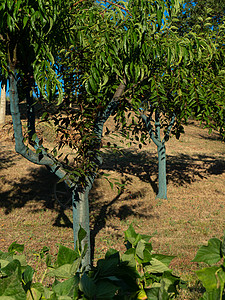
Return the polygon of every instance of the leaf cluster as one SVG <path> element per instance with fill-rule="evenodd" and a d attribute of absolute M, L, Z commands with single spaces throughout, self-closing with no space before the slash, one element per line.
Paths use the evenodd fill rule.
<path fill-rule="evenodd" d="M 89 270 L 82 269 L 81 261 L 85 254 L 86 248 L 81 250 L 81 242 L 84 238 L 86 233 L 81 227 L 78 234 L 78 240 L 75 251 L 60 245 L 55 263 L 52 263 L 47 247 L 44 247 L 39 254 L 40 259 L 45 259 L 47 268 L 40 282 L 34 282 L 34 278 L 35 270 L 27 264 L 23 254 L 24 246 L 14 243 L 9 247 L 8 252 L 0 252 L 0 296 L 9 299 L 98 299 L 172 299 L 177 293 L 177 288 L 181 280 L 172 274 L 168 266 L 173 257 L 162 255 L 152 254 L 152 245 L 148 242 L 149 236 L 137 234 L 134 230 L 131 225 L 125 233 L 125 240 L 127 243 L 127 250 L 121 257 L 118 251 L 109 248 L 104 259 L 98 260 L 97 265 Z M 46 275 L 55 279 L 51 287 L 46 287 L 42 283 Z"/>
<path fill-rule="evenodd" d="M 202 283 L 206 291 L 201 299 L 203 300 L 207 299 L 211 299 L 220 300 L 224 299 L 225 293 L 225 264 L 224 260 L 225 254 L 225 233 L 222 241 L 216 238 L 209 239 L 207 246 L 201 246 L 196 255 L 193 262 L 203 262 L 209 265 L 209 267 L 204 268 L 195 272 Z M 220 264 L 217 263 L 220 262 Z"/>

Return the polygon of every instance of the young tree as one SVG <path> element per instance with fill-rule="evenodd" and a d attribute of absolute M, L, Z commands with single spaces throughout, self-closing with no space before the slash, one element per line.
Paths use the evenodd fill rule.
<path fill-rule="evenodd" d="M 59 102 L 62 98 L 62 90 L 56 74 L 53 68 L 54 64 L 54 55 L 62 44 L 69 38 L 69 31 L 73 24 L 70 24 L 70 17 L 73 10 L 73 1 L 41 1 L 35 2 L 27 0 L 25 1 L 2 1 L 0 11 L 0 37 L 4 47 L 1 46 L 1 65 L 4 66 L 5 74 L 5 78 L 9 77 L 9 87 L 10 105 L 13 123 L 16 147 L 16 151 L 29 160 L 34 163 L 48 166 L 52 172 L 61 178 L 65 177 L 67 173 L 62 167 L 60 163 L 46 151 L 37 137 L 33 139 L 33 145 L 36 151 L 34 151 L 27 145 L 25 145 L 23 136 L 19 110 L 18 80 L 21 80 L 27 92 L 28 122 L 28 130 L 31 142 L 32 136 L 35 132 L 35 127 L 33 107 L 31 92 L 31 87 L 34 87 L 34 80 L 43 94 L 50 102 L 57 89 L 59 96 Z"/>
<path fill-rule="evenodd" d="M 15 2 L 5 1 L 0 13 L 0 37 L 5 44 L 6 50 L 1 56 L 6 58 L 4 63 L 8 66 L 8 72 L 10 84 L 10 104 L 17 152 L 33 163 L 45 165 L 68 186 L 72 193 L 74 238 L 75 242 L 81 225 L 88 234 L 82 243 L 87 243 L 87 253 L 83 259 L 84 266 L 88 266 L 90 262 L 89 215 L 88 195 L 102 160 L 100 150 L 103 125 L 111 113 L 117 113 L 118 121 L 124 120 L 125 110 L 131 105 L 136 111 L 147 103 L 156 115 L 162 112 L 170 117 L 175 111 L 177 120 L 181 119 L 183 110 L 178 108 L 185 107 L 187 100 L 180 102 L 180 96 L 188 92 L 189 84 L 195 82 L 193 71 L 195 67 L 193 56 L 197 57 L 204 46 L 208 51 L 210 60 L 215 50 L 209 51 L 213 43 L 206 44 L 205 40 L 195 37 L 191 39 L 178 37 L 175 32 L 169 30 L 170 19 L 165 14 L 166 10 L 170 16 L 178 9 L 179 1 L 150 1 L 144 0 L 119 3 L 108 1 L 109 6 L 101 6 L 90 1 L 59 1 L 51 0 L 47 2 L 42 1 L 34 2 L 28 0 Z M 67 156 L 63 162 L 42 146 L 42 140 L 36 136 L 32 101 L 30 91 L 37 85 L 41 94 L 54 108 L 55 114 L 50 114 L 61 136 L 59 148 L 66 144 L 76 152 L 75 164 L 68 164 Z M 27 87 L 28 124 L 29 142 L 34 149 L 24 143 L 18 104 L 20 96 L 18 92 L 18 78 L 22 83 L 23 87 Z M 63 82 L 65 93 L 63 94 L 61 80 Z M 49 118 L 48 110 L 43 118 Z M 188 80 L 184 79 L 187 72 Z"/>
<path fill-rule="evenodd" d="M 95 58 L 93 46 L 100 38 L 102 43 L 109 27 L 108 25 L 99 37 L 99 21 L 103 26 L 106 20 L 114 27 L 118 20 L 115 16 L 115 12 L 108 14 L 105 8 L 93 5 L 93 1 L 79 1 L 75 3 L 71 1 L 45 1 L 31 2 L 27 0 L 14 2 L 5 1 L 0 11 L 1 22 L 0 27 L 0 36 L 6 50 L 1 52 L 2 62 L 8 67 L 5 77 L 9 76 L 9 84 L 10 106 L 13 122 L 14 133 L 17 152 L 27 159 L 34 163 L 47 166 L 50 170 L 66 183 L 72 192 L 74 240 L 76 245 L 78 232 L 81 225 L 88 233 L 82 244 L 87 244 L 87 252 L 83 259 L 83 267 L 88 266 L 90 262 L 89 210 L 88 195 L 93 183 L 98 167 L 101 162 L 99 151 L 103 126 L 108 117 L 115 109 L 118 104 L 118 100 L 123 93 L 125 85 L 117 79 L 118 85 L 108 93 L 107 98 L 99 97 L 99 102 L 92 105 L 93 97 L 81 95 L 81 91 L 66 89 L 64 100 L 61 84 L 58 78 L 64 72 L 57 74 L 55 60 L 59 59 L 61 49 L 69 47 L 72 43 L 75 52 L 79 52 L 80 57 L 74 61 L 77 72 L 70 77 L 70 81 L 79 81 L 75 86 L 84 91 L 83 86 L 87 78 L 84 78 L 87 74 L 84 63 L 90 66 L 89 59 L 85 62 L 82 57 L 87 52 Z M 76 100 L 79 91 L 79 101 L 75 104 L 75 109 L 79 108 L 78 119 L 74 118 L 73 123 L 79 123 L 79 115 L 83 121 L 82 126 L 77 126 L 80 130 L 82 143 L 78 152 L 82 158 L 79 171 L 68 172 L 68 168 L 42 146 L 42 141 L 35 133 L 35 124 L 32 97 L 31 91 L 37 85 L 41 94 L 50 103 L 55 103 L 59 108 L 67 107 L 66 103 L 71 100 L 72 94 Z M 26 91 L 26 96 L 28 112 L 28 124 L 29 144 L 25 144 L 22 132 L 22 128 L 18 104 L 20 95 L 18 91 L 18 79 Z M 88 83 L 96 95 L 96 89 L 92 79 L 95 75 L 95 70 L 89 69 L 89 76 Z M 87 105 L 91 106 L 86 114 L 80 114 Z M 67 71 L 64 81 L 70 74 L 66 65 Z M 86 139 L 91 141 L 85 144 Z M 33 151 L 30 145 L 34 147 Z M 104 103 L 100 102 L 104 99 Z M 92 114 L 90 119 L 90 111 Z"/>
<path fill-rule="evenodd" d="M 182 123 L 186 121 L 191 115 L 203 121 L 210 127 L 224 131 L 224 100 L 222 84 L 222 74 L 224 67 L 223 59 L 224 55 L 222 47 L 218 49 L 218 45 L 224 45 L 224 27 L 223 23 L 216 31 L 209 23 L 208 19 L 203 25 L 204 31 L 197 34 L 198 24 L 180 37 L 177 28 L 173 26 L 173 18 L 168 18 L 163 12 L 162 6 L 157 7 L 156 14 L 156 20 L 149 22 L 148 17 L 151 13 L 152 6 L 148 7 L 148 1 L 144 2 L 143 6 L 136 7 L 134 3 L 130 1 L 127 7 L 133 16 L 126 23 L 126 29 L 124 35 L 124 44 L 127 49 L 127 53 L 131 53 L 133 60 L 128 60 L 128 65 L 125 71 L 127 82 L 135 82 L 136 84 L 127 100 L 130 106 L 144 122 L 145 129 L 157 147 L 158 157 L 158 177 L 159 191 L 156 198 L 167 199 L 166 172 L 166 152 L 165 143 L 169 138 L 171 131 L 178 138 L 183 130 Z M 145 28 L 145 33 L 140 35 L 141 28 Z M 134 31 L 138 23 L 138 34 Z M 138 76 L 142 76 L 142 80 L 137 80 Z M 127 45 L 127 41 L 131 41 L 131 45 Z M 161 137 L 164 130 L 164 138 Z M 134 132 L 138 130 L 134 127 Z"/>

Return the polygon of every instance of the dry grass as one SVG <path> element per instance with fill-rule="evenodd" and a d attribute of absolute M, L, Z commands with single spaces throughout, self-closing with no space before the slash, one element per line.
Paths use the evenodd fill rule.
<path fill-rule="evenodd" d="M 175 273 L 190 282 L 189 289 L 180 295 L 178 299 L 198 299 L 201 291 L 194 273 L 200 266 L 191 262 L 194 257 L 199 246 L 206 243 L 212 237 L 222 238 L 224 228 L 225 198 L 225 188 L 224 184 L 225 176 L 225 145 L 218 138 L 216 133 L 208 135 L 207 131 L 193 123 L 187 126 L 179 141 L 173 138 L 167 143 L 168 200 L 155 200 L 157 189 L 157 162 L 155 145 L 151 143 L 140 150 L 134 146 L 124 149 L 123 154 L 105 153 L 101 173 L 110 173 L 110 178 L 116 178 L 122 183 L 126 183 L 125 190 L 119 196 L 116 189 L 112 190 L 107 181 L 100 176 L 96 180 L 90 198 L 90 215 L 92 235 L 92 244 L 94 248 L 95 260 L 103 256 L 107 248 L 111 247 L 124 251 L 123 238 L 123 232 L 131 222 L 137 231 L 144 234 L 153 234 L 152 241 L 153 249 L 157 252 L 176 256 L 171 265 Z M 37 259 L 32 251 L 39 250 L 45 245 L 50 247 L 53 255 L 57 253 L 57 243 L 61 243 L 66 246 L 73 247 L 72 222 L 72 214 L 71 209 L 62 210 L 54 199 L 53 188 L 56 178 L 43 167 L 33 165 L 15 153 L 12 138 L 12 133 L 8 134 L 9 125 L 0 130 L 0 249 L 5 251 L 13 241 L 25 244 L 25 248 L 31 264 L 36 265 Z"/>

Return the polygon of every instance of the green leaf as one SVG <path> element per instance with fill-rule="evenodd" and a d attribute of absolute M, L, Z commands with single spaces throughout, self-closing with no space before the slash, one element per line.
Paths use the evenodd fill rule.
<path fill-rule="evenodd" d="M 24 16 L 23 21 L 23 28 L 25 28 L 28 20 L 29 20 L 28 16 Z"/>
<path fill-rule="evenodd" d="M 125 241 L 129 241 L 132 245 L 135 243 L 137 236 L 137 235 L 132 225 L 128 226 L 130 227 L 125 231 Z"/>
<path fill-rule="evenodd" d="M 151 251 L 150 251 L 145 248 L 144 252 L 143 253 L 144 257 L 142 263 L 149 263 L 150 262 L 152 258 Z"/>
<path fill-rule="evenodd" d="M 78 270 L 81 264 L 82 259 L 80 256 L 79 258 L 75 260 L 71 266 L 70 272 L 71 274 L 75 274 Z"/>
<path fill-rule="evenodd" d="M 157 18 L 159 29 L 161 27 L 162 21 L 162 11 L 158 9 L 157 12 Z"/>
<path fill-rule="evenodd" d="M 96 286 L 92 278 L 89 278 L 85 272 L 81 278 L 80 285 L 81 292 L 82 291 L 83 291 L 85 295 L 86 296 L 90 298 L 93 298 L 96 294 Z"/>
<path fill-rule="evenodd" d="M 55 269 L 50 270 L 47 274 L 49 276 L 60 278 L 66 278 L 66 279 L 71 277 L 74 274 L 71 274 L 71 264 L 64 264 L 59 267 Z"/>
<path fill-rule="evenodd" d="M 128 262 L 128 265 L 131 267 L 136 267 L 135 254 L 135 249 L 133 248 L 128 249 L 124 254 L 123 254 L 121 258 L 123 260 L 121 261 Z"/>
<path fill-rule="evenodd" d="M 137 234 L 136 238 L 133 244 L 134 247 L 137 246 L 138 242 L 142 239 L 142 235 L 141 234 Z"/>
<path fill-rule="evenodd" d="M 33 284 L 32 284 L 30 289 L 29 289 L 27 293 L 27 297 L 26 300 L 37 300 L 41 299 L 42 294 L 43 296 L 44 290 L 43 286 L 39 283 L 35 283 Z"/>
<path fill-rule="evenodd" d="M 120 253 L 116 250 L 111 248 L 109 249 L 108 249 L 105 255 L 105 259 L 106 258 L 117 253 L 119 254 Z"/>
<path fill-rule="evenodd" d="M 55 293 L 48 288 L 44 286 L 43 289 L 44 287 L 44 296 L 45 298 L 43 299 L 50 299 L 50 297 Z M 52 300 L 54 299 L 52 298 L 51 298 Z"/>
<path fill-rule="evenodd" d="M 144 253 L 143 253 L 145 249 L 145 245 L 146 243 L 145 241 L 141 239 L 137 244 L 136 249 L 136 255 L 138 255 L 140 259 L 144 259 Z"/>
<path fill-rule="evenodd" d="M 162 278 L 162 279 L 161 283 L 163 284 L 163 288 L 168 292 L 174 294 L 178 294 L 177 287 L 180 282 L 180 278 L 176 276 L 174 276 L 171 272 L 167 271 L 163 273 Z"/>
<path fill-rule="evenodd" d="M 220 289 L 216 289 L 214 290 L 213 290 L 209 292 L 206 292 L 202 295 L 204 296 L 199 299 L 200 300 L 221 300 L 220 295 Z"/>
<path fill-rule="evenodd" d="M 104 300 L 109 299 L 113 299 L 117 290 L 118 290 L 118 287 L 112 283 L 108 280 L 102 280 L 98 282 L 96 286 L 96 298 L 98 299 L 102 299 Z"/>
<path fill-rule="evenodd" d="M 27 295 L 26 300 L 37 300 L 41 299 L 41 294 L 38 290 L 34 288 L 30 288 L 27 293 Z"/>
<path fill-rule="evenodd" d="M 109 79 L 109 76 L 105 73 L 103 76 L 103 81 L 102 86 L 106 85 Z"/>
<path fill-rule="evenodd" d="M 217 289 L 218 281 L 218 280 L 215 274 L 219 269 L 221 267 L 214 266 L 213 267 L 205 268 L 204 268 L 200 270 L 196 271 L 196 273 L 198 277 L 201 281 L 207 292 L 208 290 L 209 292 L 215 289 Z"/>
<path fill-rule="evenodd" d="M 164 264 L 169 267 L 169 265 L 171 262 L 175 257 L 176 256 L 170 256 L 159 254 L 152 254 L 152 257 L 155 258 L 160 261 Z"/>
<path fill-rule="evenodd" d="M 144 289 L 140 289 L 142 290 L 139 290 L 137 294 L 137 298 L 135 299 L 139 300 L 143 300 L 148 299 L 145 297 L 147 297 L 146 293 Z"/>
<path fill-rule="evenodd" d="M 19 261 L 15 259 L 16 260 L 14 260 L 10 262 L 3 268 L 1 268 L 1 272 L 5 275 L 7 276 L 11 276 L 14 272 L 15 273 L 19 276 L 20 279 L 21 275 L 21 265 Z"/>
<path fill-rule="evenodd" d="M 93 77 L 92 76 L 89 78 L 89 82 L 92 89 L 94 93 L 97 92 L 97 85 Z"/>
<path fill-rule="evenodd" d="M 151 262 L 150 260 L 150 265 L 145 266 L 144 270 L 150 273 L 162 273 L 166 271 L 170 271 L 170 270 L 164 263 L 157 259 L 156 258 L 152 258 Z"/>
<path fill-rule="evenodd" d="M 23 253 L 24 249 L 24 244 L 18 244 L 15 242 L 14 242 L 9 246 L 8 251 L 9 252 L 14 253 L 16 252 Z M 33 137 L 32 138 L 33 140 Z"/>
<path fill-rule="evenodd" d="M 221 249 L 222 243 L 219 239 L 215 238 L 213 238 L 208 241 L 208 245 L 206 246 L 201 246 L 192 262 L 204 262 L 210 265 L 218 262 L 222 258 L 221 253 Z"/>
<path fill-rule="evenodd" d="M 13 253 L 5 252 L 7 253 L 0 251 L 0 259 L 4 260 L 8 260 L 8 262 L 12 261 L 14 258 L 14 257 Z"/>
<path fill-rule="evenodd" d="M 18 255 L 19 254 L 14 254 L 13 257 L 13 259 L 15 259 L 19 261 L 21 266 L 22 267 L 26 267 L 27 265 L 26 258 L 24 254 Z"/>
<path fill-rule="evenodd" d="M 22 300 L 26 299 L 26 295 L 25 292 L 22 287 L 21 282 L 16 274 L 15 273 L 11 276 L 6 278 L 1 278 L 0 283 L 0 298 L 3 300 L 5 299 Z"/>
<path fill-rule="evenodd" d="M 0 267 L 1 269 L 5 267 L 9 264 L 9 262 L 11 261 L 7 260 L 0 259 Z"/>
<path fill-rule="evenodd" d="M 32 282 L 33 274 L 34 274 L 34 270 L 31 266 L 27 266 L 24 272 L 23 273 L 23 279 L 25 283 L 26 284 L 30 282 Z"/>
<path fill-rule="evenodd" d="M 149 240 L 153 237 L 149 235 L 143 235 L 142 233 L 141 238 L 141 239 L 145 241 L 149 246 L 150 244 L 149 242 L 148 244 Z"/>
<path fill-rule="evenodd" d="M 159 299 L 159 294 L 160 288 L 158 287 L 153 287 L 155 288 L 145 289 L 146 294 L 148 298 L 148 299 L 155 300 L 159 300 L 160 298 Z"/>
<path fill-rule="evenodd" d="M 47 33 L 47 34 L 51 31 L 53 24 L 53 20 L 50 16 L 49 18 L 49 29 Z"/>
<path fill-rule="evenodd" d="M 97 271 L 102 277 L 113 276 L 116 271 L 118 267 L 118 265 L 120 261 L 119 257 L 119 253 L 117 252 L 113 254 L 109 256 L 108 256 L 104 259 L 102 259 L 98 260 L 97 265 Z"/>
<path fill-rule="evenodd" d="M 124 53 L 127 54 L 127 35 L 125 34 L 123 38 L 123 45 Z"/>
<path fill-rule="evenodd" d="M 80 244 L 84 238 L 85 238 L 87 234 L 85 230 L 80 226 L 78 233 L 78 240 Z"/>
<path fill-rule="evenodd" d="M 67 280 L 66 280 L 63 282 L 57 284 L 53 287 L 53 291 L 58 295 L 56 296 L 73 296 L 74 292 L 78 287 L 79 279 L 77 276 L 75 276 L 71 278 Z"/>
<path fill-rule="evenodd" d="M 73 250 L 62 245 L 59 245 L 59 249 L 56 262 L 57 266 L 59 267 L 65 264 L 72 264 L 78 257 L 77 252 L 76 252 Z"/>

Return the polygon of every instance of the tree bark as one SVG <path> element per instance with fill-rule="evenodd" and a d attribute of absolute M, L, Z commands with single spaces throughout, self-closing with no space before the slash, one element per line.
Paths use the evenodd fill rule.
<path fill-rule="evenodd" d="M 93 149 L 90 151 L 94 151 L 93 160 L 92 162 L 94 166 L 94 168 L 87 177 L 85 182 L 84 187 L 79 190 L 79 186 L 74 188 L 73 193 L 72 201 L 73 209 L 73 225 L 74 243 L 74 247 L 76 247 L 78 233 L 80 226 L 85 230 L 87 234 L 85 238 L 82 242 L 82 248 L 86 244 L 88 245 L 86 254 L 82 260 L 82 266 L 88 269 L 91 264 L 91 252 L 90 237 L 89 214 L 89 193 L 93 185 L 99 167 L 102 163 L 102 158 L 99 151 L 101 145 L 101 141 L 102 137 L 103 127 L 105 123 L 109 117 L 116 108 L 118 104 L 118 100 L 121 96 L 125 88 L 125 83 L 121 83 L 117 89 L 112 99 L 102 114 L 100 114 L 96 120 L 94 128 L 95 138 L 93 142 Z"/>
<path fill-rule="evenodd" d="M 1 92 L 0 109 L 0 125 L 6 124 L 5 123 L 6 107 L 6 82 L 3 81 L 1 87 Z"/>
<path fill-rule="evenodd" d="M 156 109 L 155 114 L 155 130 L 153 130 L 153 127 L 151 123 L 152 119 L 152 116 L 153 112 L 150 113 L 149 117 L 147 117 L 143 114 L 141 114 L 142 119 L 147 129 L 152 140 L 155 144 L 157 146 L 158 160 L 158 193 L 156 197 L 158 199 L 167 199 L 167 189 L 166 168 L 166 151 L 165 142 L 169 139 L 169 135 L 174 124 L 175 120 L 175 113 L 172 115 L 171 120 L 168 127 L 163 139 L 161 141 L 160 132 L 160 127 L 161 129 L 160 120 L 160 114 Z"/>
<path fill-rule="evenodd" d="M 82 241 L 81 246 L 83 250 L 85 245 L 87 245 L 87 251 L 83 259 L 82 260 L 82 266 L 88 269 L 91 264 L 90 241 L 90 236 L 89 215 L 89 194 L 90 190 L 92 187 L 92 183 L 90 182 L 88 186 L 83 189 L 82 191 L 78 191 L 78 189 L 74 189 L 73 192 L 72 202 L 73 210 L 73 226 L 74 244 L 74 248 L 76 248 L 78 234 L 80 227 L 80 226 L 85 230 L 87 235 L 86 236 Z"/>
<path fill-rule="evenodd" d="M 65 183 L 72 189 L 73 193 L 72 197 L 73 213 L 73 223 L 74 247 L 76 247 L 78 233 L 80 226 L 86 231 L 87 235 L 83 241 L 81 246 L 88 245 L 88 250 L 82 262 L 82 266 L 88 268 L 91 262 L 89 215 L 89 206 L 88 197 L 94 181 L 98 168 L 102 162 L 102 159 L 99 152 L 104 124 L 118 104 L 118 99 L 122 94 L 125 88 L 125 84 L 121 83 L 115 93 L 113 98 L 108 105 L 103 113 L 96 119 L 94 131 L 96 137 L 93 145 L 92 155 L 94 152 L 93 161 L 94 168 L 87 177 L 83 188 L 80 183 L 76 184 L 71 181 L 67 173 L 59 162 L 48 154 L 43 147 L 39 144 L 37 140 L 34 146 L 37 152 L 32 151 L 29 147 L 24 144 L 23 139 L 22 127 L 19 109 L 19 101 L 17 87 L 16 71 L 14 65 L 11 66 L 10 81 L 10 87 L 9 91 L 10 99 L 10 107 L 13 123 L 15 142 L 15 146 L 16 152 L 22 155 L 23 157 L 36 164 L 47 166 L 50 170 L 52 172 L 61 179 L 64 179 Z"/>
<path fill-rule="evenodd" d="M 167 191 L 166 172 L 166 151 L 165 142 L 161 142 L 161 146 L 157 146 L 158 160 L 158 193 L 156 197 L 158 199 L 167 199 Z"/>
<path fill-rule="evenodd" d="M 32 139 L 33 135 L 36 133 L 35 126 L 35 109 L 34 105 L 33 92 L 32 88 L 33 84 L 30 73 L 28 72 L 25 79 L 26 80 L 26 84 L 25 89 L 26 94 L 27 112 L 27 122 L 29 139 L 29 143 L 33 145 L 34 143 L 34 141 Z"/>
<path fill-rule="evenodd" d="M 53 173 L 61 179 L 65 178 L 64 180 L 67 185 L 71 187 L 74 184 L 68 179 L 67 172 L 63 168 L 61 164 L 55 159 L 46 152 L 45 149 L 37 144 L 35 149 L 40 151 L 33 152 L 29 147 L 24 144 L 24 140 L 22 131 L 22 127 L 19 109 L 19 101 L 17 88 L 16 69 L 11 65 L 11 71 L 9 79 L 9 87 L 10 109 L 12 117 L 15 141 L 15 148 L 16 152 L 20 154 L 25 158 L 33 163 L 40 165 L 44 165 L 48 167 L 52 173 Z"/>

